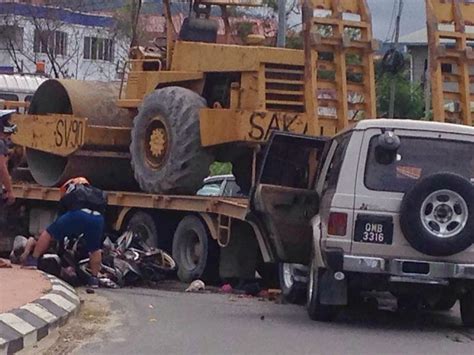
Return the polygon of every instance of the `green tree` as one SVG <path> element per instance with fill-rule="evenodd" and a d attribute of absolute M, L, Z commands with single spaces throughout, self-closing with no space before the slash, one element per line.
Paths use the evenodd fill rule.
<path fill-rule="evenodd" d="M 379 117 L 388 117 L 390 93 L 390 85 L 392 78 L 394 78 L 396 91 L 395 98 L 395 105 L 394 118 L 400 118 L 421 119 L 424 115 L 424 95 L 421 86 L 417 83 L 411 82 L 405 73 L 401 73 L 394 75 L 387 73 L 379 75 L 376 85 L 377 85 L 377 111 Z"/>
<path fill-rule="evenodd" d="M 286 47 L 292 49 L 303 49 L 304 45 L 303 44 L 303 35 L 301 31 L 297 32 L 297 31 L 290 30 L 287 32 L 286 41 Z"/>

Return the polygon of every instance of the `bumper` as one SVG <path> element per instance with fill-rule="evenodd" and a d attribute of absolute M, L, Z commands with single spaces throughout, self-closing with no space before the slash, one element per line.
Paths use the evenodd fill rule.
<path fill-rule="evenodd" d="M 343 270 L 355 272 L 385 274 L 391 277 L 391 281 L 398 282 L 442 283 L 443 280 L 452 279 L 474 279 L 474 264 L 457 264 L 453 263 L 397 259 L 388 260 L 376 257 L 355 256 L 343 255 Z"/>

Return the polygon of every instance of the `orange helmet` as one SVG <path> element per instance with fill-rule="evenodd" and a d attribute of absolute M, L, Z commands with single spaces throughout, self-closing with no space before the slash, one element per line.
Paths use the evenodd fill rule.
<path fill-rule="evenodd" d="M 60 188 L 60 192 L 61 198 L 65 196 L 69 191 L 70 193 L 71 188 L 75 185 L 81 184 L 85 185 L 89 185 L 90 184 L 88 180 L 84 177 L 75 177 L 77 178 L 72 178 L 65 182 Z"/>

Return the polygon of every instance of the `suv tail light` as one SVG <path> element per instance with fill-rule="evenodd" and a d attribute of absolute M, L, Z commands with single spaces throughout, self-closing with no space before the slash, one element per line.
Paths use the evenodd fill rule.
<path fill-rule="evenodd" d="M 329 216 L 328 227 L 328 234 L 330 235 L 341 236 L 345 236 L 347 231 L 347 218 L 348 218 L 346 213 L 335 212 L 331 212 Z"/>

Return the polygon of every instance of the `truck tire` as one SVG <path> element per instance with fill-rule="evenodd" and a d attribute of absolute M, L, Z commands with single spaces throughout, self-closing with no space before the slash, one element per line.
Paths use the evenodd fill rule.
<path fill-rule="evenodd" d="M 209 167 L 213 160 L 212 154 L 201 146 L 200 131 L 199 110 L 207 106 L 204 99 L 193 91 L 179 87 L 167 87 L 154 91 L 145 98 L 138 114 L 135 118 L 131 134 L 131 143 L 130 148 L 131 162 L 135 178 L 142 190 L 151 193 L 184 194 L 194 194 L 202 184 L 203 180 L 209 173 Z"/>
<path fill-rule="evenodd" d="M 139 234 L 143 240 L 149 247 L 153 247 L 155 248 L 159 247 L 159 240 L 157 227 L 154 219 L 149 213 L 142 211 L 136 211 L 128 220 L 125 230 L 129 230 Z"/>
<path fill-rule="evenodd" d="M 474 290 L 471 289 L 461 297 L 460 302 L 460 308 L 462 321 L 464 326 L 467 327 L 474 327 Z"/>
<path fill-rule="evenodd" d="M 313 320 L 318 321 L 325 321 L 323 322 L 331 321 L 337 316 L 340 310 L 339 306 L 328 305 L 324 305 L 320 303 L 320 277 L 326 270 L 317 268 L 315 264 L 314 258 L 312 256 L 312 263 L 311 263 L 309 279 L 307 290 L 307 301 L 306 306 L 309 317 Z"/>
<path fill-rule="evenodd" d="M 423 178 L 410 190 L 404 196 L 401 207 L 400 223 L 404 236 L 414 249 L 425 254 L 435 256 L 449 256 L 465 250 L 472 244 L 474 235 L 474 188 L 469 181 L 461 176 L 450 173 L 438 173 Z"/>
<path fill-rule="evenodd" d="M 196 216 L 185 216 L 179 224 L 175 232 L 173 240 L 172 255 L 178 267 L 178 276 L 181 281 L 188 283 L 197 279 L 201 279 L 207 282 L 213 282 L 217 281 L 219 273 L 219 247 L 216 241 L 211 238 L 204 223 Z"/>
<path fill-rule="evenodd" d="M 280 289 L 281 289 L 283 298 L 286 302 L 294 304 L 301 304 L 305 301 L 306 293 L 307 283 L 303 281 L 296 268 L 296 264 L 284 263 L 279 263 L 279 273 Z"/>

